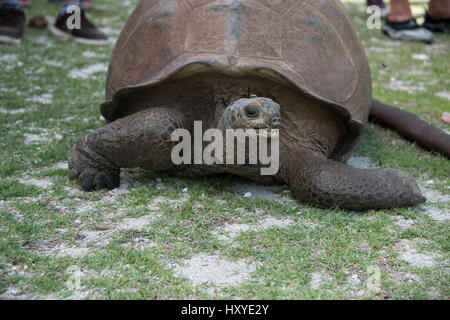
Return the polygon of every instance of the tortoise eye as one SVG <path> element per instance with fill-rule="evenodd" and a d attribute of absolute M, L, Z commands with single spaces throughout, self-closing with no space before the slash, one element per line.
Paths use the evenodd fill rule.
<path fill-rule="evenodd" d="M 247 117 L 252 118 L 257 118 L 259 116 L 260 112 L 259 107 L 253 104 L 252 104 L 245 106 L 245 112 Z"/>

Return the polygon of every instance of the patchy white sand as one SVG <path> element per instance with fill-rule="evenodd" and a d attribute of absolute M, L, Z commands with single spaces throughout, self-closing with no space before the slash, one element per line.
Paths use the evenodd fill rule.
<path fill-rule="evenodd" d="M 23 247 L 28 250 L 37 252 L 44 255 L 50 256 L 54 256 L 59 258 L 62 257 L 68 257 L 77 258 L 82 257 L 88 254 L 89 249 L 85 247 L 73 246 L 69 246 L 63 242 L 59 242 L 58 240 L 50 240 L 45 239 L 41 240 L 38 240 Z"/>
<path fill-rule="evenodd" d="M 188 259 L 183 261 L 181 265 L 174 266 L 174 275 L 190 281 L 197 285 L 205 283 L 209 283 L 215 285 L 235 285 L 241 283 L 250 278 L 251 274 L 256 270 L 255 264 L 251 264 L 244 260 L 232 261 L 227 260 L 217 255 L 212 255 L 204 253 L 199 253 Z"/>
<path fill-rule="evenodd" d="M 448 53 L 450 49 L 450 44 L 446 41 L 438 41 L 431 45 L 422 46 L 424 47 L 421 48 L 432 55 L 437 53 L 440 52 L 444 53 Z"/>
<path fill-rule="evenodd" d="M 93 51 L 89 51 L 88 49 L 88 51 L 84 51 L 82 55 L 84 57 L 89 59 L 96 58 L 103 58 L 107 56 L 105 54 L 97 53 Z"/>
<path fill-rule="evenodd" d="M 58 67 L 62 67 L 63 65 L 63 63 L 59 61 L 53 60 L 45 60 L 44 63 L 45 64 L 49 66 Z"/>
<path fill-rule="evenodd" d="M 52 139 L 47 138 L 46 134 L 24 134 L 25 140 L 24 138 L 24 143 L 27 144 L 33 144 L 37 142 L 47 142 L 51 140 Z"/>
<path fill-rule="evenodd" d="M 152 223 L 157 216 L 158 215 L 147 215 L 142 217 L 134 218 L 126 218 L 117 223 L 114 228 L 113 231 L 120 231 L 137 230 L 141 230 Z"/>
<path fill-rule="evenodd" d="M 45 36 L 41 35 L 43 36 L 33 37 L 29 37 L 31 38 L 27 39 L 28 41 L 42 45 L 44 45 L 47 47 L 49 47 L 53 45 L 54 43 L 54 39 L 50 37 Z M 54 24 L 54 17 L 47 17 L 47 20 L 50 20 L 52 21 L 48 23 Z"/>
<path fill-rule="evenodd" d="M 67 256 L 78 257 L 86 255 L 89 251 L 88 246 L 102 247 L 108 244 L 112 240 L 115 233 L 121 231 L 141 230 L 152 223 L 158 215 L 152 213 L 144 216 L 136 217 L 128 217 L 111 221 L 100 225 L 101 230 L 86 230 L 85 227 L 86 218 L 90 220 L 90 211 L 96 209 L 98 204 L 104 201 L 110 202 L 114 199 L 106 197 L 100 201 L 90 201 L 87 203 L 80 202 L 80 206 L 75 209 L 80 218 L 75 220 L 74 222 L 78 229 L 81 237 L 77 240 L 75 245 L 69 245 L 64 242 L 57 239 L 51 240 L 39 240 L 31 244 L 28 249 L 47 255 L 53 255 L 59 257 Z M 126 247 L 132 247 L 138 249 L 143 249 L 153 247 L 157 245 L 150 240 L 142 236 L 134 238 L 123 244 Z M 54 202 L 53 205 L 63 211 L 72 209 L 58 202 Z M 122 214 L 115 213 L 108 218 L 117 218 Z M 60 232 L 67 232 L 67 229 L 61 229 Z M 121 212 L 126 210 L 118 209 Z M 105 219 L 107 214 L 104 214 Z M 38 183 L 42 185 L 41 181 Z M 29 183 L 34 181 L 28 181 Z"/>
<path fill-rule="evenodd" d="M 333 280 L 331 276 L 325 273 L 316 272 L 312 274 L 311 277 L 310 285 L 312 289 L 316 290 L 320 289 L 324 282 L 330 282 Z"/>
<path fill-rule="evenodd" d="M 80 203 L 76 208 L 76 213 L 79 215 L 83 215 L 87 213 L 88 213 L 96 208 L 96 204 L 100 203 L 98 202 L 100 201 L 83 201 L 83 203 Z"/>
<path fill-rule="evenodd" d="M 450 221 L 450 210 L 445 208 L 443 209 L 436 207 L 430 206 L 426 206 L 425 210 L 425 214 L 426 214 L 432 219 L 436 221 L 443 222 Z"/>
<path fill-rule="evenodd" d="M 173 207 L 178 207 L 182 205 L 183 203 L 189 199 L 189 195 L 183 194 L 183 196 L 178 199 L 175 200 L 167 198 L 168 197 L 159 196 L 155 198 L 151 199 L 147 206 L 150 210 L 156 210 L 159 208 L 160 204 L 167 204 L 175 206 Z"/>
<path fill-rule="evenodd" d="M 431 268 L 437 265 L 436 259 L 442 256 L 432 253 L 427 253 L 427 254 L 419 252 L 417 247 L 415 243 L 409 240 L 402 239 L 397 245 L 397 247 L 401 253 L 398 258 L 403 261 L 407 262 L 412 265 L 418 267 L 422 268 L 426 267 Z"/>
<path fill-rule="evenodd" d="M 43 128 L 33 128 L 42 132 L 38 134 L 32 133 L 25 133 L 24 136 L 24 143 L 27 144 L 45 143 L 50 142 L 54 140 L 59 140 L 63 138 L 61 134 L 53 132 L 49 129 Z"/>
<path fill-rule="evenodd" d="M 446 91 L 444 92 L 440 92 L 436 93 L 436 96 L 447 99 L 448 100 L 450 100 L 450 92 L 446 92 Z"/>
<path fill-rule="evenodd" d="M 412 57 L 412 59 L 424 61 L 427 61 L 431 58 L 426 54 L 413 54 Z"/>
<path fill-rule="evenodd" d="M 370 40 L 373 43 L 378 45 L 379 46 L 384 47 L 382 46 L 391 47 L 398 47 L 402 45 L 403 44 L 399 41 L 394 41 L 386 38 L 380 39 L 375 37 L 371 37 Z"/>
<path fill-rule="evenodd" d="M 23 177 L 25 178 L 21 178 L 17 179 L 19 182 L 27 185 L 32 185 L 41 188 L 47 189 L 52 187 L 53 183 L 51 179 L 46 178 L 42 178 L 38 179 L 39 178 Z"/>
<path fill-rule="evenodd" d="M 268 229 L 273 228 L 281 228 L 289 226 L 295 223 L 289 219 L 282 219 L 271 217 L 269 217 L 260 221 L 256 224 L 228 224 L 223 227 L 217 229 L 212 233 L 218 235 L 218 240 L 228 242 L 239 236 L 242 232 L 251 231 L 259 231 Z"/>
<path fill-rule="evenodd" d="M 421 189 L 423 195 L 427 198 L 427 202 L 430 203 L 435 203 L 450 202 L 450 193 L 446 194 L 440 192 L 440 191 L 432 189 L 425 187 L 422 186 Z"/>
<path fill-rule="evenodd" d="M 135 218 L 126 218 L 113 223 L 105 230 L 95 231 L 97 230 L 83 230 L 79 233 L 83 236 L 83 239 L 78 242 L 84 246 L 88 244 L 99 246 L 103 246 L 108 244 L 112 239 L 113 234 L 118 231 L 127 231 L 134 230 L 138 231 L 143 229 L 147 226 L 151 224 L 158 215 L 153 214 Z"/>
<path fill-rule="evenodd" d="M 390 271 L 388 275 L 390 278 L 398 282 L 407 283 L 420 282 L 421 280 L 419 276 L 417 275 L 405 272 L 402 272 Z"/>
<path fill-rule="evenodd" d="M 22 277 L 26 277 L 30 275 L 29 272 L 28 268 L 26 265 L 23 267 L 17 266 L 10 263 L 5 263 L 1 265 L 1 269 L 0 270 L 2 274 L 9 277 L 18 276 Z"/>
<path fill-rule="evenodd" d="M 108 44 L 111 44 L 109 45 L 114 46 L 117 41 L 117 37 L 109 37 L 108 40 Z"/>
<path fill-rule="evenodd" d="M 392 90 L 399 91 L 405 91 L 409 93 L 413 93 L 417 91 L 426 91 L 426 87 L 422 84 L 416 85 L 411 84 L 411 81 L 399 80 L 394 77 L 391 77 L 389 84 L 386 85 L 387 88 Z"/>
<path fill-rule="evenodd" d="M 125 0 L 122 2 L 122 6 L 125 8 L 129 8 L 135 6 L 135 1 Z"/>
<path fill-rule="evenodd" d="M 398 216 L 394 218 L 395 220 L 394 224 L 398 226 L 401 230 L 405 230 L 411 228 L 415 223 L 415 221 L 411 219 L 408 219 L 402 216 Z"/>
<path fill-rule="evenodd" d="M 69 75 L 70 78 L 79 78 L 86 79 L 90 77 L 96 73 L 102 72 L 103 73 L 107 71 L 108 65 L 104 63 L 95 63 L 97 64 L 90 65 L 82 69 L 75 69 L 70 72 Z"/>
<path fill-rule="evenodd" d="M 118 36 L 122 30 L 109 27 L 101 27 L 100 30 L 104 33 L 109 36 Z"/>
<path fill-rule="evenodd" d="M 107 202 L 116 197 L 130 192 L 128 191 L 134 186 L 139 184 L 141 183 L 137 180 L 143 175 L 143 172 L 121 172 L 120 177 L 120 185 L 118 188 L 111 190 L 107 192 L 107 196 L 101 201 L 103 202 Z"/>
<path fill-rule="evenodd" d="M 366 47 L 368 52 L 385 53 L 391 53 L 395 50 L 393 48 L 389 48 L 377 46 L 369 46 L 371 47 Z"/>
<path fill-rule="evenodd" d="M 5 207 L 9 206 L 9 201 L 1 200 L 0 201 L 0 209 Z"/>
<path fill-rule="evenodd" d="M 104 246 L 108 244 L 111 240 L 111 237 L 113 232 L 110 230 L 100 231 L 88 230 L 84 230 L 80 232 L 80 233 L 83 238 L 79 241 L 80 243 L 88 245 Z"/>
<path fill-rule="evenodd" d="M 2 66 L 16 62 L 18 58 L 18 54 L 3 54 L 1 55 L 0 56 L 0 62 Z"/>
<path fill-rule="evenodd" d="M 361 282 L 361 280 L 359 278 L 358 274 L 353 274 L 347 278 L 347 283 L 350 287 L 354 287 L 358 286 Z"/>
<path fill-rule="evenodd" d="M 0 108 L 0 113 L 3 114 L 8 114 L 13 115 L 18 114 L 22 114 L 34 110 L 31 108 L 24 108 L 12 109 L 8 109 Z"/>
<path fill-rule="evenodd" d="M 352 274 L 350 275 L 349 275 L 346 281 L 346 285 L 347 287 L 345 290 L 352 298 L 353 299 L 364 296 L 365 292 L 365 288 L 361 288 L 361 284 L 362 282 L 358 274 Z"/>
<path fill-rule="evenodd" d="M 367 157 L 355 156 L 354 154 L 347 162 L 347 164 L 356 168 L 363 169 L 376 169 L 380 167 L 376 165 L 371 158 Z"/>
<path fill-rule="evenodd" d="M 68 169 L 68 163 L 66 162 L 58 162 L 60 163 L 56 163 L 50 168 L 53 169 L 61 169 L 65 170 Z"/>
<path fill-rule="evenodd" d="M 297 201 L 293 196 L 291 192 L 286 185 L 266 185 L 245 181 L 235 181 L 230 189 L 237 194 L 245 198 L 257 199 L 259 198 L 266 199 L 283 203 L 292 203 Z"/>
<path fill-rule="evenodd" d="M 235 182 L 231 188 L 233 192 L 237 193 L 245 197 L 250 198 L 261 198 L 274 200 L 278 200 L 282 197 L 281 190 L 284 188 L 280 186 L 269 186 L 248 182 Z"/>
<path fill-rule="evenodd" d="M 432 219 L 436 221 L 443 222 L 450 220 L 450 211 L 448 207 L 448 203 L 450 202 L 450 193 L 443 193 L 437 190 L 429 188 L 435 184 L 435 180 L 428 180 L 420 183 L 420 188 L 423 195 L 428 199 L 424 206 L 421 207 L 422 211 Z M 444 207 L 439 208 L 437 204 L 442 204 Z"/>
<path fill-rule="evenodd" d="M 60 244 L 58 247 L 54 248 L 47 252 L 47 255 L 54 255 L 57 257 L 64 257 L 79 258 L 84 256 L 88 254 L 89 250 L 88 248 L 78 247 L 64 247 L 66 246 Z"/>
<path fill-rule="evenodd" d="M 27 101 L 39 103 L 44 104 L 52 104 L 53 102 L 53 95 L 51 94 L 43 94 L 39 96 L 33 96 L 26 99 Z"/>
<path fill-rule="evenodd" d="M 32 300 L 37 298 L 32 295 L 26 294 L 25 294 L 19 289 L 13 286 L 9 286 L 1 295 L 0 293 L 0 299 L 22 300 Z"/>
<path fill-rule="evenodd" d="M 156 243 L 146 238 L 142 237 L 136 237 L 138 238 L 133 238 L 132 241 L 125 244 L 124 245 L 125 248 L 132 248 L 140 250 L 156 247 Z"/>
<path fill-rule="evenodd" d="M 430 72 L 424 70 L 412 68 L 410 69 L 405 70 L 405 73 L 409 74 L 407 75 L 418 76 L 423 76 L 430 75 Z"/>

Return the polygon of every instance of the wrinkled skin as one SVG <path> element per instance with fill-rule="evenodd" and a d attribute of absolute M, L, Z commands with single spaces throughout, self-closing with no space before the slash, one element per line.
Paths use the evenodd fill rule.
<path fill-rule="evenodd" d="M 281 124 L 280 106 L 270 99 L 264 98 L 252 98 L 248 99 L 241 99 L 233 103 L 224 110 L 217 127 L 222 130 L 231 129 L 278 129 Z"/>
<path fill-rule="evenodd" d="M 300 150 L 291 150 L 286 166 L 287 170 L 286 180 L 296 196 L 311 205 L 322 208 L 331 208 L 338 207 L 351 210 L 361 211 L 373 209 L 386 209 L 400 207 L 413 206 L 426 201 L 414 179 L 407 173 L 392 169 L 358 169 L 342 163 L 322 158 L 311 153 L 304 153 Z"/>
<path fill-rule="evenodd" d="M 174 109 L 166 108 L 150 108 L 117 120 L 80 139 L 69 152 L 69 177 L 80 181 L 84 190 L 89 191 L 96 189 L 114 189 L 120 185 L 120 168 L 142 168 L 155 171 L 165 171 L 179 175 L 196 176 L 226 172 L 265 182 L 269 182 L 265 178 L 259 177 L 256 170 L 244 167 L 210 166 L 188 166 L 176 167 L 171 160 L 171 152 L 175 144 L 170 138 L 175 129 L 187 129 L 193 127 L 184 114 Z M 404 172 L 390 169 L 370 170 L 358 169 L 327 159 L 326 155 L 320 155 L 308 149 L 282 142 L 281 151 L 281 169 L 273 180 L 287 183 L 298 198 L 314 206 L 325 208 L 337 207 L 354 210 L 383 209 L 397 207 L 411 206 L 425 201 L 414 179 Z M 217 118 L 212 126 L 223 131 L 227 129 L 278 129 L 281 123 L 280 105 L 267 98 L 241 98 L 224 108 L 219 106 L 215 113 Z"/>
<path fill-rule="evenodd" d="M 142 168 L 157 171 L 165 171 L 180 176 L 196 176 L 227 172 L 261 182 L 283 182 L 288 184 L 299 199 L 318 207 L 337 207 L 355 210 L 378 209 L 411 206 L 425 201 L 413 179 L 405 173 L 391 169 L 369 170 L 356 169 L 339 162 L 348 159 L 364 132 L 372 102 L 372 86 L 369 66 L 362 43 L 343 4 L 338 0 L 190 0 L 182 1 L 160 0 L 141 0 L 129 19 L 117 42 L 111 58 L 106 88 L 106 99 L 100 108 L 103 116 L 111 123 L 78 141 L 69 154 L 70 178 L 79 180 L 85 190 L 118 187 L 120 168 Z M 261 176 L 257 167 L 248 166 L 198 165 L 173 166 L 170 154 L 175 144 L 169 140 L 175 128 L 183 128 L 192 133 L 194 121 L 202 121 L 204 129 L 247 129 L 280 128 L 280 170 L 276 176 Z"/>

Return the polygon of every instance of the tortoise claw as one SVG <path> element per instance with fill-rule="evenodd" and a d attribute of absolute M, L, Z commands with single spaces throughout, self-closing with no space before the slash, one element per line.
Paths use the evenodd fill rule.
<path fill-rule="evenodd" d="M 83 172 L 77 177 L 81 184 L 83 190 L 88 191 L 101 190 L 105 189 L 112 190 L 120 186 L 120 177 L 118 172 L 110 170 L 106 171 L 98 171 L 94 169 L 90 168 Z M 69 174 L 69 178 L 71 178 L 70 173 Z"/>
<path fill-rule="evenodd" d="M 105 189 L 112 190 L 120 186 L 120 178 L 118 173 L 117 172 L 109 171 L 101 171 L 103 172 L 98 172 L 95 176 L 93 184 L 95 189 L 98 190 Z"/>
<path fill-rule="evenodd" d="M 69 172 L 69 180 L 73 181 L 74 180 L 78 178 L 79 174 L 78 170 L 74 169 L 71 169 Z"/>
<path fill-rule="evenodd" d="M 78 179 L 80 182 L 83 190 L 90 191 L 106 189 L 111 190 L 120 186 L 120 170 L 112 168 L 108 168 L 102 165 L 100 165 L 78 149 L 78 144 L 70 150 L 69 157 L 69 179 L 74 180 Z"/>

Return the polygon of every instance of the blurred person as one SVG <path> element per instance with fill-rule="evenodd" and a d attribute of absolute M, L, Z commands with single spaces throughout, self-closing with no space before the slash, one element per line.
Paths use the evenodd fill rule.
<path fill-rule="evenodd" d="M 450 124 L 450 113 L 444 112 L 442 115 L 442 121 L 443 121 Z"/>
<path fill-rule="evenodd" d="M 381 17 L 385 19 L 388 15 L 389 14 L 389 10 L 385 4 L 383 0 L 367 0 L 367 5 L 368 7 L 372 6 L 376 6 L 380 8 Z"/>
<path fill-rule="evenodd" d="M 429 43 L 434 42 L 435 38 L 432 32 L 450 32 L 450 0 L 430 0 L 428 10 L 426 13 L 423 25 L 418 24 L 412 14 L 409 0 L 391 0 L 390 5 L 391 9 L 382 30 L 384 34 L 394 39 L 413 41 L 419 41 Z"/>
<path fill-rule="evenodd" d="M 31 7 L 31 3 L 30 0 L 18 0 L 18 3 L 20 7 Z"/>
<path fill-rule="evenodd" d="M 94 6 L 93 1 L 91 0 L 80 0 L 82 8 L 83 7 L 90 8 Z M 57 3 L 61 3 L 65 0 L 48 0 L 48 2 Z M 19 2 L 22 1 L 30 1 L 28 0 L 19 0 Z"/>
<path fill-rule="evenodd" d="M 50 31 L 56 36 L 65 40 L 71 39 L 77 42 L 94 45 L 103 45 L 107 43 L 107 36 L 102 32 L 92 23 L 88 19 L 83 8 L 80 1 L 64 0 L 61 4 L 61 9 L 57 16 L 55 23 L 50 27 Z M 26 20 L 25 12 L 20 7 L 19 0 L 0 0 L 0 43 L 17 44 L 21 43 Z M 78 6 L 80 9 L 80 29 L 69 29 L 67 21 L 73 16 L 73 12 L 68 13 L 68 8 L 72 6 Z"/>

